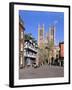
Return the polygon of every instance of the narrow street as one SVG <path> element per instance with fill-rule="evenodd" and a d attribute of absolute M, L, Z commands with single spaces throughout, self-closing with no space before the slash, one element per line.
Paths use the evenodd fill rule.
<path fill-rule="evenodd" d="M 41 66 L 37 68 L 29 67 L 27 69 L 27 67 L 19 70 L 19 79 L 27 79 L 40 78 L 48 78 L 59 77 L 63 77 L 64 75 L 64 67 L 56 66 L 45 65 Z"/>

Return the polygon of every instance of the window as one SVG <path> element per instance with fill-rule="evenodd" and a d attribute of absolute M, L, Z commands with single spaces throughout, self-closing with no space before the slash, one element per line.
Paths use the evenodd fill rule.
<path fill-rule="evenodd" d="M 21 42 L 21 51 L 23 51 L 23 44 Z"/>
<path fill-rule="evenodd" d="M 23 31 L 21 31 L 21 39 L 23 39 Z"/>

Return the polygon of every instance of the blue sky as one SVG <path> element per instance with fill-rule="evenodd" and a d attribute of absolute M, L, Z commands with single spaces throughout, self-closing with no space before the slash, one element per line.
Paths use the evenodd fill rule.
<path fill-rule="evenodd" d="M 42 26 L 43 23 L 44 25 L 45 32 L 44 30 L 45 34 L 48 30 L 50 26 L 51 25 L 55 24 L 56 29 L 55 36 L 56 37 L 55 40 L 55 44 L 57 45 L 60 43 L 58 42 L 64 41 L 64 13 L 62 12 L 50 12 L 46 11 L 48 12 L 44 11 L 29 11 L 31 10 L 27 11 L 25 10 L 21 10 L 20 9 L 19 14 L 21 17 L 25 25 L 25 33 L 32 33 L 32 35 L 37 41 L 38 35 L 38 24 L 40 24 Z"/>

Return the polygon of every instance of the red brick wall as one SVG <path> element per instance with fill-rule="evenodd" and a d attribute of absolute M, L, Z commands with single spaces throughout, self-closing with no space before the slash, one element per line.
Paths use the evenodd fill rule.
<path fill-rule="evenodd" d="M 62 44 L 64 43 L 60 44 L 60 57 L 64 57 L 64 44 Z"/>

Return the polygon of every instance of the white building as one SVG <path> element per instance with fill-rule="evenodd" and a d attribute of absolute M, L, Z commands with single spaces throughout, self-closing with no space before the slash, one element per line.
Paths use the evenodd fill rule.
<path fill-rule="evenodd" d="M 24 58 L 25 62 L 25 65 L 29 66 L 33 64 L 34 63 L 36 63 L 36 59 L 37 49 L 37 45 L 31 40 L 25 40 L 24 47 L 24 56 L 25 60 Z"/>

